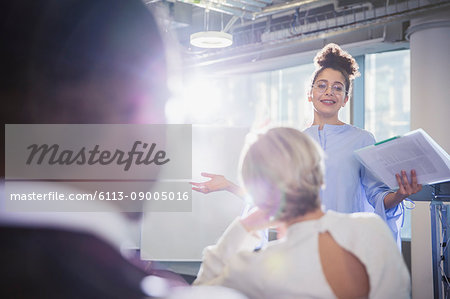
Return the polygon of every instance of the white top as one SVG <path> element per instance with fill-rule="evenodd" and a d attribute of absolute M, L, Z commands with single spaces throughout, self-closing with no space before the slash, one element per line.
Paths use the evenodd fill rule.
<path fill-rule="evenodd" d="M 203 263 L 194 285 L 222 285 L 239 290 L 250 298 L 331 298 L 335 297 L 322 271 L 318 247 L 318 234 L 327 230 L 338 244 L 355 255 L 365 266 L 369 277 L 370 287 L 369 298 L 410 298 L 410 277 L 403 259 L 387 226 L 377 215 L 370 213 L 345 214 L 329 211 L 320 219 L 300 222 L 289 227 L 285 238 L 270 243 L 258 252 L 253 250 L 260 240 L 247 232 L 238 219 L 229 226 L 216 245 L 207 247 L 204 252 Z"/>

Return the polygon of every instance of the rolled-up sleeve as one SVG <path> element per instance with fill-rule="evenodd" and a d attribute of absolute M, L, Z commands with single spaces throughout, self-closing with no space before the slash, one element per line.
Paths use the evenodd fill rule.
<path fill-rule="evenodd" d="M 384 200 L 385 196 L 393 191 L 388 186 L 383 183 L 361 164 L 361 182 L 365 192 L 369 204 L 374 208 L 374 212 L 382 218 L 388 225 L 400 249 L 401 246 L 400 231 L 403 219 L 403 206 L 401 204 L 389 209 L 385 209 Z M 368 134 L 366 142 L 368 146 L 375 143 L 375 139 L 372 134 Z"/>
<path fill-rule="evenodd" d="M 401 224 L 402 222 L 403 212 L 402 203 L 394 207 L 389 209 L 385 209 L 384 200 L 386 195 L 392 192 L 387 185 L 381 182 L 376 178 L 363 166 L 361 166 L 361 179 L 367 199 L 370 205 L 374 208 L 374 212 L 382 218 L 387 224 L 391 230 L 398 245 L 401 246 L 400 233 Z"/>

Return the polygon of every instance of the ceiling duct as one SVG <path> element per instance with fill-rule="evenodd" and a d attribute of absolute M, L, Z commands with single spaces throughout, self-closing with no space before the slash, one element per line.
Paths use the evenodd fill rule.
<path fill-rule="evenodd" d="M 194 5 L 206 9 L 228 14 L 249 20 L 253 20 L 264 17 L 297 9 L 295 8 L 310 9 L 326 5 L 332 3 L 336 5 L 337 0 L 298 0 L 279 4 L 271 5 L 273 0 L 222 0 L 218 1 L 214 0 L 177 0 L 177 1 Z"/>
<path fill-rule="evenodd" d="M 287 3 L 269 6 L 268 6 L 260 12 L 254 13 L 252 17 L 253 20 L 259 18 L 294 10 L 301 7 L 303 10 L 310 9 L 322 6 L 333 3 L 336 7 L 337 0 L 333 1 L 334 0 L 304 0 L 300 1 L 292 1 Z"/>
<path fill-rule="evenodd" d="M 259 34 L 259 40 L 243 43 L 236 42 L 236 47 L 220 52 L 203 53 L 192 57 L 188 64 L 194 67 L 212 68 L 216 71 L 220 68 L 226 69 L 232 66 L 255 65 L 259 61 L 267 61 L 273 58 L 294 55 L 301 49 L 305 51 L 319 48 L 327 41 L 331 39 L 339 43 L 345 44 L 376 41 L 377 44 L 384 44 L 388 50 L 391 44 L 393 49 L 396 44 L 403 48 L 407 43 L 404 39 L 406 22 L 415 17 L 433 14 L 450 6 L 450 1 L 444 0 L 432 3 L 425 3 L 421 0 L 407 0 L 403 2 L 375 7 L 364 5 L 360 8 L 350 8 L 347 14 L 344 10 L 332 18 L 317 18 L 317 16 L 309 16 L 297 24 L 287 17 L 284 27 L 280 23 L 271 25 L 269 30 L 263 26 L 253 28 L 249 25 L 243 30 L 242 34 L 247 32 Z M 311 45 L 310 49 L 302 49 L 307 45 Z M 235 29 L 233 35 L 238 35 Z"/>

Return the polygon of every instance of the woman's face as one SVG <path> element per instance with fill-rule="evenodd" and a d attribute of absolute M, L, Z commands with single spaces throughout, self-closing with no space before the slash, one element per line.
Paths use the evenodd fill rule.
<path fill-rule="evenodd" d="M 345 88 L 345 79 L 341 72 L 335 70 L 330 68 L 326 68 L 318 75 L 309 94 L 308 100 L 313 103 L 315 113 L 324 118 L 337 118 L 340 108 L 344 107 L 348 100 L 348 97 Z"/>

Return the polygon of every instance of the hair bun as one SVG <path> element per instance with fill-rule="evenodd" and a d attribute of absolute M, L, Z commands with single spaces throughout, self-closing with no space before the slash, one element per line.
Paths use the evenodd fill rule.
<path fill-rule="evenodd" d="M 314 63 L 317 69 L 328 68 L 335 68 L 344 70 L 349 76 L 350 80 L 351 80 L 360 75 L 359 70 L 358 72 L 359 67 L 354 58 L 347 52 L 343 50 L 336 44 L 332 43 L 326 45 L 322 50 L 318 52 L 314 59 Z"/>

